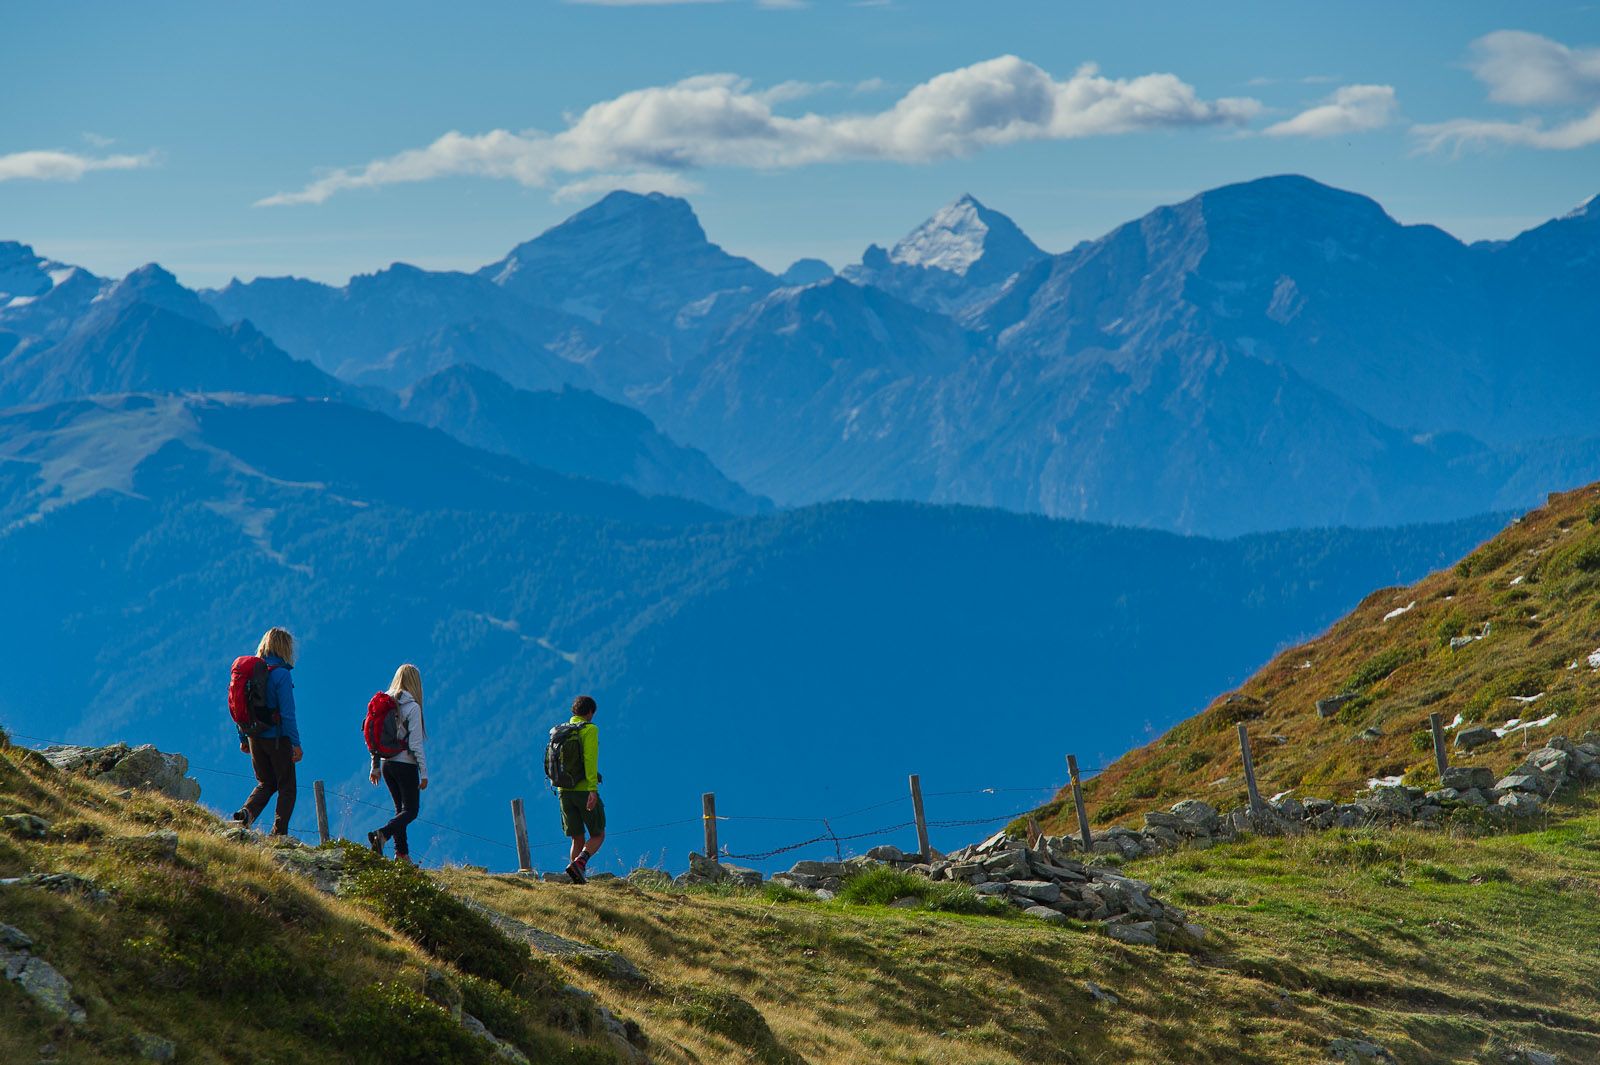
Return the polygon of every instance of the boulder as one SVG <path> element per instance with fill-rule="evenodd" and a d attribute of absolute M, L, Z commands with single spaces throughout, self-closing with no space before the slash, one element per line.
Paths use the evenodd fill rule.
<path fill-rule="evenodd" d="M 872 848 L 866 852 L 866 856 L 877 861 L 886 862 L 899 862 L 908 860 L 908 856 L 898 847 L 891 845 L 880 845 Z"/>
<path fill-rule="evenodd" d="M 1065 924 L 1068 919 L 1066 915 L 1055 909 L 1042 905 L 1032 905 L 1023 910 L 1023 915 L 1051 924 Z"/>
<path fill-rule="evenodd" d="M 172 861 L 176 859 L 179 841 L 177 833 L 171 830 L 160 830 L 143 835 L 130 837 L 118 837 L 107 841 L 108 846 L 119 853 L 139 861 Z"/>
<path fill-rule="evenodd" d="M 842 861 L 815 861 L 803 860 L 795 863 L 790 871 L 791 875 L 824 878 L 834 877 L 843 878 L 850 872 Z"/>
<path fill-rule="evenodd" d="M 888 904 L 892 908 L 910 909 L 917 908 L 921 908 L 923 904 L 921 899 L 916 896 L 905 896 L 897 899 Z"/>
<path fill-rule="evenodd" d="M 1522 792 L 1538 795 L 1547 794 L 1547 784 L 1542 775 L 1535 772 L 1517 772 L 1507 776 L 1495 784 L 1495 788 L 1503 792 Z"/>
<path fill-rule="evenodd" d="M 1060 900 L 1063 891 L 1059 885 L 1050 881 L 1039 881 L 1020 880 L 1011 882 L 1008 886 L 1008 894 L 1040 903 L 1054 903 Z"/>
<path fill-rule="evenodd" d="M 1150 921 L 1132 923 L 1106 923 L 1104 927 L 1107 935 L 1124 944 L 1154 946 L 1158 945 L 1158 938 Z"/>
<path fill-rule="evenodd" d="M 71 872 L 52 872 L 48 873 L 31 873 L 19 877 L 0 879 L 0 886 L 29 888 L 46 890 L 61 894 L 80 894 L 92 902 L 101 903 L 108 901 L 111 896 L 91 878 Z"/>
<path fill-rule="evenodd" d="M 1498 806 L 1517 816 L 1531 816 L 1539 813 L 1542 809 L 1543 804 L 1541 798 L 1536 794 L 1519 791 L 1513 791 L 1501 797 Z"/>
<path fill-rule="evenodd" d="M 520 1065 L 530 1065 L 529 1060 L 521 1050 L 497 1037 L 480 1021 L 470 1014 L 463 1013 L 460 1018 L 461 1025 L 471 1035 L 490 1045 L 497 1058 Z"/>
<path fill-rule="evenodd" d="M 1491 729 L 1483 726 L 1474 726 L 1460 730 L 1454 738 L 1453 745 L 1460 749 L 1470 751 L 1499 739 Z"/>
<path fill-rule="evenodd" d="M 177 800 L 198 801 L 202 792 L 199 783 L 188 776 L 188 760 L 181 754 L 160 752 L 152 744 L 132 748 L 119 743 L 103 747 L 55 746 L 44 748 L 40 753 L 56 768 L 69 772 L 76 772 L 125 788 L 150 788 Z"/>
<path fill-rule="evenodd" d="M 1486 789 L 1494 786 L 1495 774 L 1491 769 L 1484 767 L 1452 766 L 1447 768 L 1441 778 L 1441 787 L 1452 788 L 1462 792 L 1471 789 Z"/>
<path fill-rule="evenodd" d="M 26 950 L 32 947 L 33 943 L 30 937 L 17 928 L 0 922 L 0 949 Z"/>
<path fill-rule="evenodd" d="M 1367 1065 L 1367 1063 L 1387 1063 L 1391 1065 L 1396 1060 L 1390 1052 L 1382 1046 L 1361 1038 L 1341 1037 L 1332 1040 L 1328 1047 L 1328 1058 L 1343 1065 Z"/>
<path fill-rule="evenodd" d="M 47 835 L 52 823 L 32 813 L 18 813 L 0 817 L 0 829 L 15 838 L 30 839 L 42 839 Z"/>
<path fill-rule="evenodd" d="M 1325 719 L 1335 716 L 1341 708 L 1356 697 L 1354 693 L 1347 693 L 1339 695 L 1316 700 L 1315 708 L 1319 717 Z"/>
<path fill-rule="evenodd" d="M 1189 829 L 1209 834 L 1216 831 L 1219 823 L 1219 817 L 1216 809 L 1209 804 L 1197 799 L 1186 799 L 1171 807 L 1171 813 L 1180 819 Z"/>
<path fill-rule="evenodd" d="M 86 1011 L 73 999 L 73 990 L 67 979 L 44 959 L 31 954 L 28 948 L 18 949 L 0 948 L 0 972 L 47 1013 L 76 1025 L 87 1021 Z"/>

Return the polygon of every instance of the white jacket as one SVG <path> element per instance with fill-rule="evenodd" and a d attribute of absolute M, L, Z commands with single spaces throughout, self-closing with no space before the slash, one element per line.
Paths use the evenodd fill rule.
<path fill-rule="evenodd" d="M 415 764 L 418 768 L 420 780 L 428 780 L 425 750 L 426 737 L 421 707 L 409 692 L 401 691 L 395 695 L 408 749 L 386 760 L 400 763 Z"/>

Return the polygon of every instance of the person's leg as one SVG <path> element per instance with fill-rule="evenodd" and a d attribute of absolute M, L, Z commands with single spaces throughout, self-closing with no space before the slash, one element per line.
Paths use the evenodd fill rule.
<path fill-rule="evenodd" d="M 293 745 L 287 737 L 281 737 L 275 741 L 267 741 L 273 746 L 272 759 L 278 786 L 278 792 L 272 831 L 274 835 L 286 835 L 289 830 L 290 822 L 297 798 L 296 767 L 293 758 Z"/>
<path fill-rule="evenodd" d="M 242 808 L 252 823 L 258 818 L 279 786 L 274 764 L 271 754 L 276 741 L 251 738 L 249 742 L 251 766 L 258 783 L 247 798 Z"/>
<path fill-rule="evenodd" d="M 394 818 L 380 830 L 385 837 L 394 841 L 396 858 L 408 857 L 409 851 L 406 829 L 408 825 L 418 816 L 420 805 L 420 780 L 418 766 L 391 761 L 385 763 L 383 772 L 395 801 L 396 813 Z"/>
<path fill-rule="evenodd" d="M 603 804 L 596 793 L 593 797 L 594 804 L 591 809 L 588 805 L 589 796 L 584 796 L 584 803 L 582 815 L 582 824 L 588 835 L 588 841 L 574 857 L 569 868 L 569 876 L 572 869 L 576 869 L 580 877 L 586 874 L 587 864 L 603 843 L 605 832 L 605 813 Z"/>

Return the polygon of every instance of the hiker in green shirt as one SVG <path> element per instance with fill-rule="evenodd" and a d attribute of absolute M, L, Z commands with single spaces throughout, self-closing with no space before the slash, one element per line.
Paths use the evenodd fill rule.
<path fill-rule="evenodd" d="M 565 870 L 575 884 L 585 884 L 587 863 L 603 844 L 605 832 L 605 809 L 598 793 L 601 776 L 598 770 L 598 730 L 592 721 L 598 705 L 589 695 L 580 695 L 574 701 L 569 722 L 552 730 L 551 746 L 557 751 L 557 758 L 565 763 L 563 780 L 576 781 L 558 786 L 563 832 L 571 840 L 570 863 Z M 580 770 L 572 756 L 580 750 L 582 760 Z"/>

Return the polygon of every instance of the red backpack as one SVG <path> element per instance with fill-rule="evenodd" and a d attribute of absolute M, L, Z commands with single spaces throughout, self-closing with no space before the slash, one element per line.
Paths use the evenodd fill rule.
<path fill-rule="evenodd" d="M 403 724 L 396 699 L 386 691 L 379 691 L 369 702 L 362 728 L 363 735 L 370 752 L 384 758 L 393 757 L 409 750 L 408 739 L 404 734 Z"/>
<path fill-rule="evenodd" d="M 237 657 L 232 664 L 227 698 L 229 714 L 240 733 L 247 737 L 256 736 L 266 729 L 281 723 L 281 714 L 267 706 L 268 679 L 274 667 L 253 654 Z"/>

